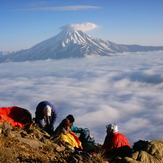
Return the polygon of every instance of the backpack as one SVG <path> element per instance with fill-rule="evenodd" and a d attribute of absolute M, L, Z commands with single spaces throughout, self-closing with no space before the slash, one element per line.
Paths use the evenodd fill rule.
<path fill-rule="evenodd" d="M 148 141 L 140 140 L 136 142 L 135 142 L 133 146 L 133 150 L 136 151 L 145 150 L 149 142 Z"/>
<path fill-rule="evenodd" d="M 83 143 L 86 142 L 93 143 L 94 145 L 95 142 L 94 137 L 93 139 L 90 135 L 90 132 L 88 128 L 85 128 L 81 133 L 79 139 L 80 137 L 80 141 Z"/>

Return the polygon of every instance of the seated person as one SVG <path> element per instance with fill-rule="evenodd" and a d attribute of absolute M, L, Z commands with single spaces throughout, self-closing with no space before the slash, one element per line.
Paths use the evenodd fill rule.
<path fill-rule="evenodd" d="M 77 148 L 78 150 L 81 149 L 82 151 L 82 146 L 80 141 L 78 137 L 70 130 L 70 121 L 68 119 L 64 119 L 60 124 L 60 128 L 61 126 L 62 128 L 60 136 L 61 139 L 67 149 L 72 149 L 70 150 L 75 151 Z"/>
<path fill-rule="evenodd" d="M 65 118 L 69 119 L 71 127 L 70 125 L 70 127 L 71 131 L 75 133 L 79 138 L 82 143 L 83 149 L 86 151 L 90 152 L 94 152 L 96 148 L 95 143 L 94 137 L 90 134 L 90 132 L 88 128 L 82 128 L 74 126 L 73 124 L 75 120 L 76 119 L 72 116 L 74 115 L 69 114 L 71 115 L 69 115 Z"/>
<path fill-rule="evenodd" d="M 57 115 L 55 107 L 49 102 L 47 101 L 43 101 L 41 102 L 37 105 L 35 115 L 36 115 L 35 120 L 36 123 L 38 124 L 40 128 L 44 129 L 47 133 L 52 134 L 54 131 L 54 124 L 56 120 Z"/>
<path fill-rule="evenodd" d="M 106 127 L 107 131 L 106 129 L 107 134 L 106 136 L 103 144 L 100 151 L 101 155 L 105 158 L 109 158 L 111 159 L 117 157 L 117 156 L 122 157 L 129 156 L 131 154 L 131 150 L 129 141 L 127 140 L 126 136 L 123 135 L 118 132 L 118 126 L 115 124 L 110 124 Z"/>

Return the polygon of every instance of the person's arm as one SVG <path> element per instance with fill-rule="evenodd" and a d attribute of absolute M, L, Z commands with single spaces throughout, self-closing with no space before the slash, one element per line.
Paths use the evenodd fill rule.
<path fill-rule="evenodd" d="M 37 122 L 40 128 L 43 128 L 44 126 L 44 120 L 42 119 L 37 119 Z"/>
<path fill-rule="evenodd" d="M 81 133 L 84 129 L 85 128 L 80 128 L 75 126 L 71 126 L 71 128 L 70 128 L 72 132 L 77 133 Z"/>
<path fill-rule="evenodd" d="M 35 113 L 35 117 L 36 115 L 35 120 L 35 121 L 39 126 L 41 128 L 45 127 L 44 126 L 44 118 L 43 113 L 39 110 L 38 112 L 38 109 Z"/>
<path fill-rule="evenodd" d="M 53 112 L 51 117 L 50 124 L 50 128 L 53 132 L 54 130 L 54 125 L 56 121 L 57 115 L 57 114 Z"/>

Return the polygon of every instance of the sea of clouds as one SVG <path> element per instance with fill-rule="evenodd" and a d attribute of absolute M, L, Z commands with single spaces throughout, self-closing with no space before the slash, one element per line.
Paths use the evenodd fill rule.
<path fill-rule="evenodd" d="M 131 143 L 141 140 L 163 139 L 163 51 L 159 51 L 157 52 L 148 52 L 126 53 L 122 55 L 118 54 L 110 57 L 90 57 L 79 59 L 72 59 L 53 60 L 26 62 L 0 63 L 0 107 L 19 106 L 28 109 L 35 117 L 35 109 L 38 103 L 43 100 L 48 100 L 57 108 L 58 115 L 55 127 L 59 124 L 61 120 L 69 114 L 73 114 L 76 120 L 75 125 L 79 127 L 86 127 L 90 129 L 91 133 L 95 138 L 96 142 L 103 143 L 106 132 L 106 128 L 105 126 L 111 123 L 116 123 L 119 127 L 119 132 L 126 135 Z"/>

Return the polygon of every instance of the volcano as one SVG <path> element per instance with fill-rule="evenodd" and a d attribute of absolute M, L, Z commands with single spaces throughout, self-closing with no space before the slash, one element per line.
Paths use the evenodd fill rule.
<path fill-rule="evenodd" d="M 91 56 L 91 55 L 96 56 L 108 56 L 113 55 L 116 53 L 130 52 L 145 51 L 163 50 L 163 46 L 149 46 L 131 45 L 117 44 L 110 41 L 105 41 L 101 39 L 95 38 L 92 37 L 81 31 L 70 29 L 68 30 L 63 30 L 57 35 L 38 44 L 28 49 L 16 52 L 6 55 L 0 55 L 0 62 L 14 62 L 31 61 L 40 60 L 53 59 L 72 58 Z"/>

